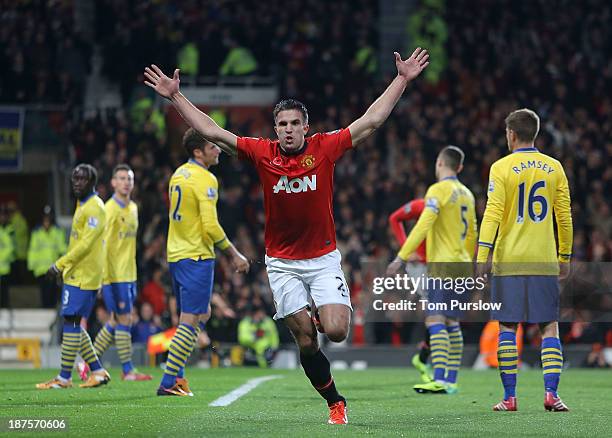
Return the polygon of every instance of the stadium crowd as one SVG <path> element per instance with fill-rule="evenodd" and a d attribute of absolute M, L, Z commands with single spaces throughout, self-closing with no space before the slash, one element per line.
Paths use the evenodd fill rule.
<path fill-rule="evenodd" d="M 47 2 L 35 1 L 33 2 L 3 2 L 0 14 L 0 65 L 4 66 L 0 72 L 0 102 L 7 103 L 65 104 L 70 109 L 82 103 L 85 84 L 90 68 L 92 47 L 76 29 L 74 18 L 74 5 L 70 2 L 53 1 Z"/>
<path fill-rule="evenodd" d="M 356 52 L 375 43 L 377 28 L 376 14 L 377 2 L 373 0 L 322 2 L 314 0 L 301 0 L 257 2 L 223 1 L 151 2 L 147 0 L 139 0 L 127 3 L 119 0 L 98 1 L 96 36 L 103 46 L 104 60 L 104 72 L 111 78 L 121 83 L 123 102 L 129 104 L 135 86 L 140 85 L 143 66 L 154 63 L 167 72 L 179 65 L 183 72 L 183 80 L 188 80 L 190 76 L 223 76 L 253 74 L 279 79 L 287 93 L 300 92 L 306 101 L 320 101 L 321 94 L 326 94 L 329 100 L 336 100 L 349 89 L 342 86 L 351 73 Z M 366 65 L 372 59 L 362 53 L 361 64 Z M 325 90 L 330 84 L 339 85 L 338 89 Z M 325 110 L 325 101 L 317 109 Z"/>
<path fill-rule="evenodd" d="M 505 1 L 496 8 L 475 6 L 472 0 L 448 1 L 443 15 L 449 36 L 446 49 L 447 67 L 437 83 L 418 81 L 407 90 L 403 99 L 379 133 L 338 162 L 335 177 L 335 213 L 338 241 L 355 304 L 361 300 L 365 258 L 390 260 L 397 248 L 386 221 L 390 213 L 405 202 L 424 195 L 426 187 L 434 181 L 433 163 L 440 148 L 453 143 L 466 151 L 466 166 L 460 178 L 476 194 L 479 219 L 484 209 L 489 165 L 507 152 L 503 119 L 513 109 L 528 106 L 540 114 L 542 126 L 536 147 L 562 161 L 570 182 L 574 228 L 573 261 L 603 262 L 612 259 L 612 217 L 610 213 L 612 136 L 612 59 L 605 54 L 612 52 L 611 5 L 602 0 L 585 3 L 566 0 L 557 8 L 542 0 L 531 2 Z M 139 271 L 141 301 L 150 303 L 162 326 L 171 322 L 168 304 L 170 287 L 165 260 L 165 234 L 167 230 L 167 179 L 184 159 L 168 147 L 160 110 L 150 106 L 139 112 L 138 100 L 146 96 L 141 75 L 143 66 L 155 62 L 167 72 L 183 64 L 193 76 L 242 74 L 240 68 L 221 70 L 234 48 L 244 48 L 255 61 L 246 73 L 274 76 L 280 83 L 282 96 L 301 99 L 310 110 L 311 133 L 343 128 L 360 115 L 390 80 L 377 78 L 377 2 L 363 0 L 357 8 L 353 2 L 290 1 L 281 9 L 276 2 L 193 1 L 155 4 L 142 0 L 127 3 L 108 0 L 99 2 L 96 39 L 103 46 L 105 75 L 121 84 L 124 108 L 81 120 L 72 127 L 71 142 L 78 160 L 93 163 L 100 173 L 99 194 L 108 199 L 112 167 L 126 161 L 134 168 L 136 185 L 134 197 L 140 208 Z M 64 31 L 70 20 L 60 10 L 24 14 L 25 19 L 12 20 L 10 11 L 2 12 L 1 55 L 11 69 L 0 72 L 2 100 L 13 102 L 79 101 L 91 51 L 77 35 Z M 215 310 L 210 326 L 221 341 L 235 341 L 239 319 L 262 307 L 274 313 L 264 267 L 262 194 L 252 167 L 226 156 L 213 171 L 220 180 L 219 222 L 239 249 L 253 261 L 251 273 L 243 278 L 230 275 L 231 267 L 223 257 L 219 257 L 215 289 L 233 309 L 237 317 L 230 319 Z M 412 341 L 418 324 L 390 323 L 379 325 L 370 342 Z M 269 126 L 233 126 L 230 110 L 226 127 L 240 135 L 274 136 L 271 116 Z M 482 324 L 469 324 L 463 332 L 467 342 L 477 342 Z M 595 325 L 588 342 L 603 342 L 608 327 Z M 61 86 L 46 96 L 44 81 L 57 81 Z M 567 340 L 581 341 L 574 326 L 566 329 Z M 64 88 L 64 81 L 82 85 Z"/>

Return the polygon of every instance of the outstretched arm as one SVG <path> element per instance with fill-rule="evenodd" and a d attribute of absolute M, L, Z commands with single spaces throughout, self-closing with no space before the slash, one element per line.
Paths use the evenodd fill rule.
<path fill-rule="evenodd" d="M 155 64 L 145 68 L 145 84 L 153 89 L 160 95 L 171 101 L 174 106 L 186 122 L 203 136 L 205 139 L 218 145 L 222 150 L 231 155 L 237 155 L 237 139 L 236 135 L 218 126 L 213 119 L 193 105 L 179 90 L 180 79 L 179 78 L 179 69 L 175 70 L 172 78 L 165 75 Z"/>
<path fill-rule="evenodd" d="M 363 141 L 384 123 L 402 95 L 408 83 L 419 75 L 429 64 L 428 60 L 429 56 L 426 49 L 417 48 L 408 59 L 402 60 L 399 53 L 394 52 L 396 65 L 398 74 L 387 88 L 359 119 L 353 122 L 349 127 L 351 135 L 353 146 L 355 146 Z"/>

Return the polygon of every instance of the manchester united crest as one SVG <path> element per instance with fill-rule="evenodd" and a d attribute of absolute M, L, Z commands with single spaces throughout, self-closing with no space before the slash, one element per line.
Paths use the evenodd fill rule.
<path fill-rule="evenodd" d="M 315 157 L 312 155 L 308 154 L 301 158 L 300 162 L 301 166 L 305 168 L 306 169 L 310 169 L 314 166 L 315 162 Z"/>

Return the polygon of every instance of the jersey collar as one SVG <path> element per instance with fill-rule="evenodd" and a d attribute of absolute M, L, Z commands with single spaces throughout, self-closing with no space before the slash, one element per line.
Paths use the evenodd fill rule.
<path fill-rule="evenodd" d="M 125 208 L 126 206 L 126 204 L 124 203 L 114 195 L 113 194 L 112 198 L 121 208 Z"/>
<path fill-rule="evenodd" d="M 96 191 L 94 191 L 91 193 L 86 197 L 82 200 L 79 200 L 79 205 L 83 205 L 84 204 L 92 197 L 98 194 Z"/>
<path fill-rule="evenodd" d="M 308 141 L 305 137 L 304 142 L 304 143 L 301 148 L 296 151 L 287 151 L 282 148 L 279 142 L 278 148 L 280 152 L 280 154 L 288 157 L 292 157 L 297 156 L 302 154 L 307 151 L 308 145 Z"/>
<path fill-rule="evenodd" d="M 522 152 L 538 152 L 537 148 L 533 147 L 530 147 L 520 148 L 513 151 L 513 153 Z"/>
<path fill-rule="evenodd" d="M 194 164 L 206 170 L 208 170 L 205 166 L 195 160 L 196 159 L 190 158 L 188 161 L 188 163 Z"/>
<path fill-rule="evenodd" d="M 458 177 L 456 176 L 450 176 L 448 177 L 443 178 L 439 181 L 452 180 L 458 180 Z"/>

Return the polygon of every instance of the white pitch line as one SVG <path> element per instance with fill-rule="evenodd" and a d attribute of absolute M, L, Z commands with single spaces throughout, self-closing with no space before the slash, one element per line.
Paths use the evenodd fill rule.
<path fill-rule="evenodd" d="M 284 377 L 280 375 L 271 375 L 262 377 L 250 379 L 244 384 L 225 395 L 215 400 L 209 404 L 209 406 L 216 407 L 222 407 L 227 406 L 231 404 L 241 397 L 245 395 L 254 389 L 262 383 L 272 380 Z"/>

